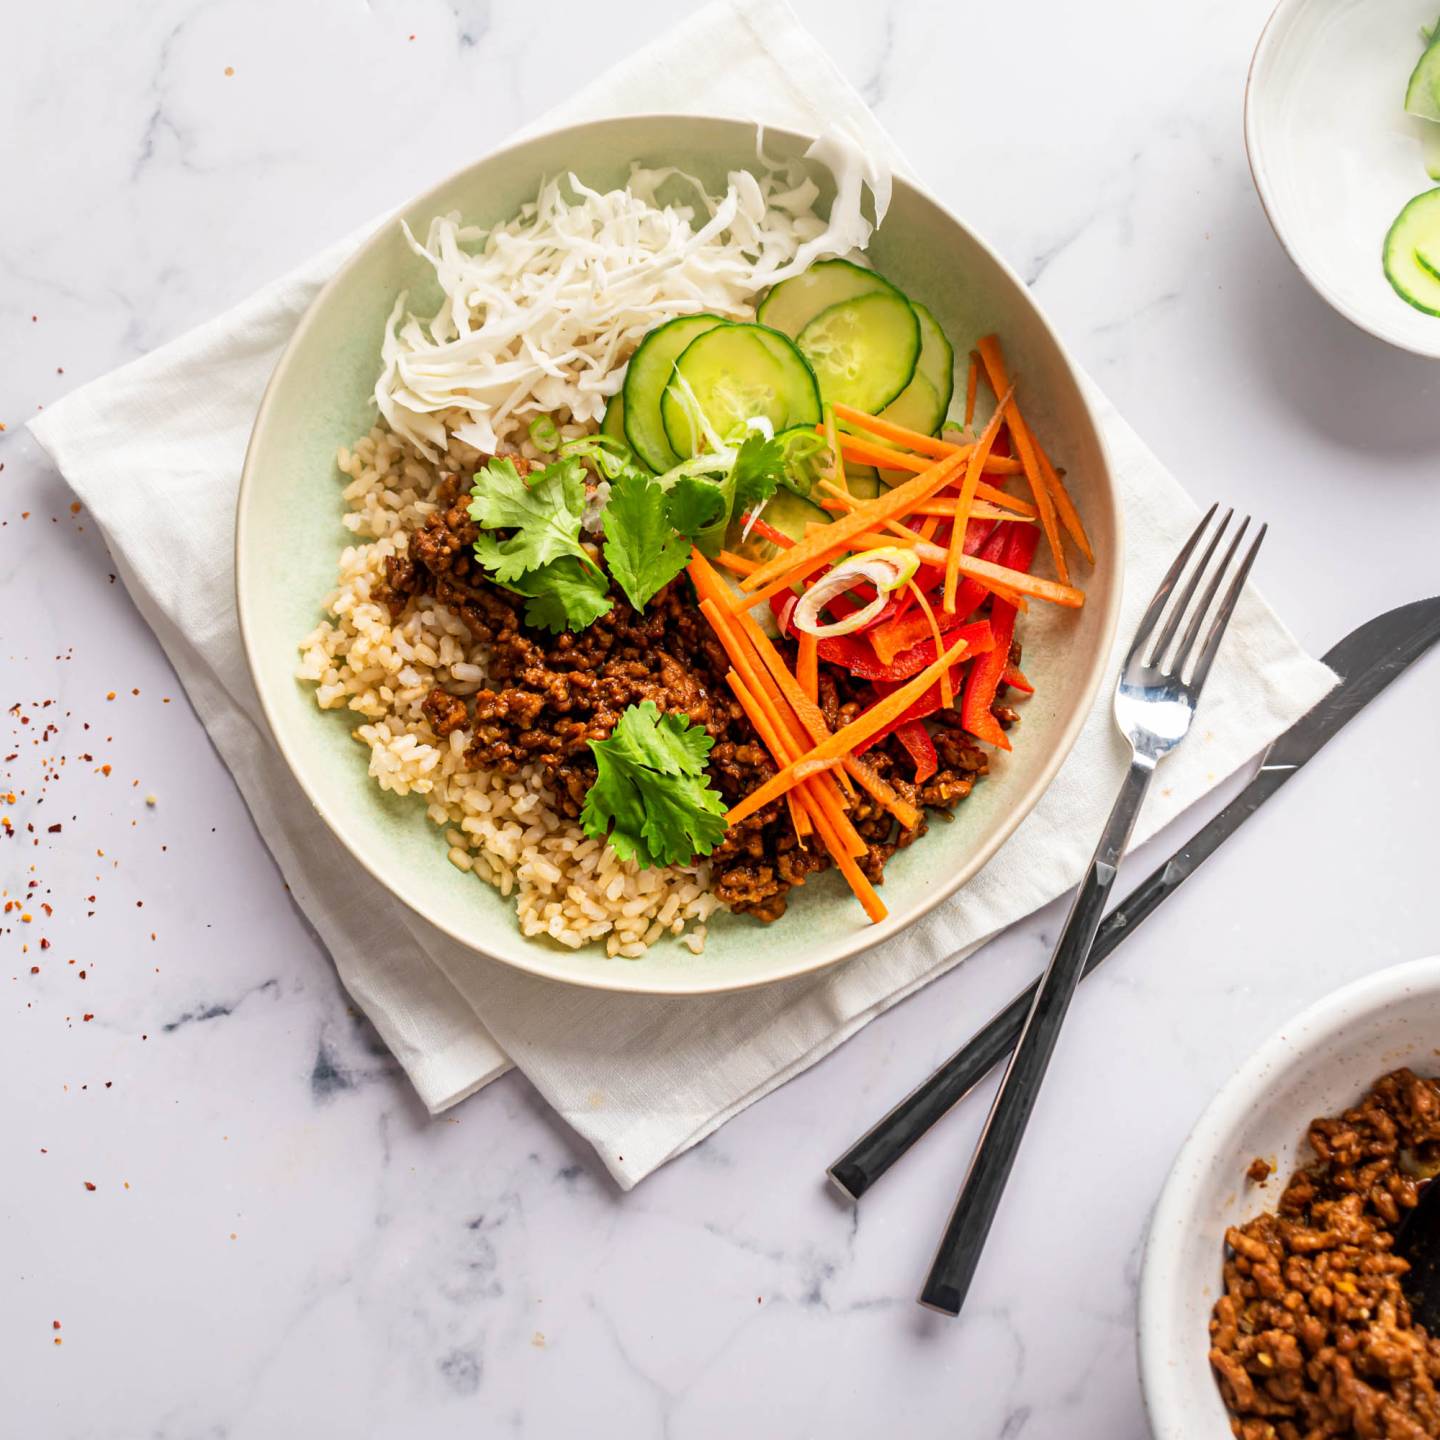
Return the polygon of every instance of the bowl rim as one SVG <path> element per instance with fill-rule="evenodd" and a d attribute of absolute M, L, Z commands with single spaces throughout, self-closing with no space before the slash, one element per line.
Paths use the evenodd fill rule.
<path fill-rule="evenodd" d="M 1177 1153 L 1151 1216 L 1142 1261 L 1137 1310 L 1137 1344 L 1142 1394 L 1151 1429 L 1161 1439 L 1191 1433 L 1194 1418 L 1174 1377 L 1186 1372 L 1183 1339 L 1170 1333 L 1165 1319 L 1170 1299 L 1187 1278 L 1179 1273 L 1180 1235 L 1191 1219 L 1193 1174 L 1211 1172 L 1229 1137 L 1245 1122 L 1261 1084 L 1326 1049 L 1359 1021 L 1383 1012 L 1417 990 L 1440 990 L 1439 954 L 1391 965 L 1339 987 L 1285 1021 L 1227 1079 L 1202 1112 Z"/>
<path fill-rule="evenodd" d="M 290 379 L 299 345 L 336 289 L 346 282 L 353 266 L 380 244 L 398 217 L 433 204 L 436 197 L 472 171 L 541 139 L 612 126 L 650 125 L 662 133 L 668 124 L 699 122 L 762 132 L 793 144 L 813 144 L 815 135 L 732 116 L 646 111 L 528 131 L 492 149 L 391 210 L 349 255 L 313 297 L 286 343 L 263 393 L 247 445 L 237 494 L 233 560 L 236 614 L 245 660 L 270 737 L 311 807 L 364 871 L 412 913 L 467 950 L 554 983 L 618 993 L 681 997 L 742 992 L 825 970 L 895 937 L 943 903 L 989 863 L 1049 789 L 1090 715 L 1114 645 L 1125 579 L 1124 523 L 1109 446 L 1079 367 L 1023 279 L 986 240 L 905 171 L 895 170 L 892 184 L 911 188 L 977 245 L 1022 294 L 1041 330 L 1070 375 L 1081 410 L 1093 430 L 1116 539 L 1112 582 L 1104 592 L 1087 590 L 1087 604 L 1102 607 L 1101 639 L 1074 690 L 1078 699 L 1050 754 L 986 843 L 965 859 L 945 882 L 884 922 L 859 929 L 821 957 L 805 956 L 765 974 L 741 976 L 734 981 L 675 978 L 677 983 L 662 984 L 618 964 L 596 964 L 593 978 L 556 974 L 544 964 L 545 947 L 534 944 L 535 964 L 487 949 L 482 939 L 449 924 L 407 894 L 364 855 L 348 834 L 348 822 L 315 791 L 279 725 L 277 710 L 260 679 L 259 655 L 263 640 L 247 623 L 248 603 L 242 557 L 248 544 L 247 501 L 256 478 L 258 444 L 280 392 Z"/>
<path fill-rule="evenodd" d="M 1425 359 L 1440 359 L 1440 324 L 1433 348 L 1388 331 L 1334 291 L 1323 278 L 1311 269 L 1287 236 L 1279 218 L 1279 207 L 1270 179 L 1257 119 L 1258 95 L 1267 78 L 1262 65 L 1269 60 L 1271 46 L 1277 43 L 1282 24 L 1315 0 L 1278 0 L 1260 33 L 1247 70 L 1243 107 L 1245 149 L 1250 174 L 1267 220 L 1284 253 L 1316 294 L 1356 328 L 1394 347 Z"/>

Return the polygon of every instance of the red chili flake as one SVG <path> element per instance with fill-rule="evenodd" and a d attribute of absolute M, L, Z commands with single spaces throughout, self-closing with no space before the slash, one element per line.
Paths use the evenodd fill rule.
<path fill-rule="evenodd" d="M 78 501 L 72 501 L 69 508 L 72 515 L 78 515 L 82 509 L 82 503 Z"/>
<path fill-rule="evenodd" d="M 62 822 L 58 822 L 48 827 L 47 833 L 53 834 L 62 833 Z"/>
<path fill-rule="evenodd" d="M 132 696 L 139 696 L 140 692 L 139 688 L 132 688 Z"/>
<path fill-rule="evenodd" d="M 106 693 L 106 701 L 114 701 L 116 697 L 116 691 L 111 691 Z"/>
<path fill-rule="evenodd" d="M 99 767 L 102 774 L 107 777 L 112 773 L 112 767 L 108 762 Z"/>
<path fill-rule="evenodd" d="M 78 970 L 78 977 L 83 981 L 86 977 L 86 970 Z M 70 962 L 73 964 L 74 962 Z"/>
<path fill-rule="evenodd" d="M 60 1320 L 57 1319 L 52 1322 L 52 1330 L 58 1331 L 63 1327 Z"/>
<path fill-rule="evenodd" d="M 41 908 L 48 918 L 53 916 L 53 909 L 48 902 L 41 902 Z"/>
<path fill-rule="evenodd" d="M 94 1192 L 97 1187 L 93 1182 L 88 1181 L 84 1181 L 84 1188 L 90 1192 Z"/>
<path fill-rule="evenodd" d="M 87 1012 L 82 1015 L 82 1022 L 88 1022 L 93 1020 L 94 1016 L 93 1012 Z"/>
<path fill-rule="evenodd" d="M 42 937 L 39 948 L 43 951 L 51 948 L 51 943 L 47 939 Z"/>
<path fill-rule="evenodd" d="M 40 966 L 36 965 L 32 965 L 29 972 L 33 975 L 40 974 Z"/>

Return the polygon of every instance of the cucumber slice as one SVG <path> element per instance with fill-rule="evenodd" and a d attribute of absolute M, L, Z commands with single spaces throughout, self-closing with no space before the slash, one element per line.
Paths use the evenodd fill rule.
<path fill-rule="evenodd" d="M 938 394 L 928 380 L 918 373 L 903 392 L 882 414 L 895 423 L 926 434 L 934 434 L 942 422 L 946 407 L 941 407 Z M 878 473 L 885 485 L 892 486 L 912 477 L 915 472 L 881 468 Z"/>
<path fill-rule="evenodd" d="M 882 412 L 883 417 L 899 425 L 931 435 L 938 433 L 947 415 L 954 388 L 953 350 L 937 323 L 923 306 L 911 301 L 920 324 L 921 350 L 914 377 L 897 398 Z M 887 485 L 897 484 L 901 471 L 881 471 L 881 477 Z"/>
<path fill-rule="evenodd" d="M 1422 139 L 1422 154 L 1426 170 L 1431 179 L 1440 181 L 1440 124 L 1428 124 L 1423 127 L 1424 133 Z"/>
<path fill-rule="evenodd" d="M 856 467 L 853 473 L 847 466 L 846 479 L 850 493 L 858 499 L 874 499 L 884 487 L 880 474 L 872 467 Z"/>
<path fill-rule="evenodd" d="M 673 374 L 675 361 L 697 337 L 725 323 L 720 317 L 703 313 L 678 318 L 662 324 L 647 334 L 630 360 L 622 392 L 625 436 L 632 449 L 649 468 L 658 473 L 670 469 L 681 460 L 667 440 L 661 413 L 661 397 Z"/>
<path fill-rule="evenodd" d="M 949 409 L 954 390 L 954 350 L 942 329 L 929 310 L 919 302 L 911 301 L 920 328 L 921 348 L 916 367 L 916 376 L 925 380 L 932 386 L 938 396 L 939 410 L 934 422 L 924 432 L 932 434 L 938 431 Z M 918 401 L 910 401 L 908 413 L 915 414 L 918 410 Z M 898 415 L 893 417 L 898 423 L 909 424 L 913 422 L 899 419 Z M 904 398 L 903 393 L 895 403 Z"/>
<path fill-rule="evenodd" d="M 693 431 L 687 401 L 692 396 L 712 428 L 724 439 L 741 434 L 750 418 L 765 417 L 777 432 L 793 425 L 818 424 L 821 412 L 815 376 L 793 345 L 783 336 L 754 324 L 726 323 L 697 336 L 674 363 L 675 376 L 688 386 L 689 397 L 672 381 L 662 394 L 660 411 L 668 442 L 678 456 L 690 456 L 703 448 L 703 437 Z"/>
<path fill-rule="evenodd" d="M 600 433 L 628 444 L 624 429 L 624 402 L 622 390 L 610 398 L 600 425 Z"/>
<path fill-rule="evenodd" d="M 829 306 L 805 326 L 796 343 L 814 371 L 823 397 L 829 403 L 842 403 L 869 413 L 878 413 L 904 390 L 913 376 L 920 349 L 920 327 L 914 310 L 899 293 L 875 292 Z"/>
<path fill-rule="evenodd" d="M 1432 40 L 1418 62 L 1409 80 L 1405 100 L 1405 108 L 1408 113 L 1430 121 L 1440 121 L 1440 37 Z"/>
<path fill-rule="evenodd" d="M 1440 187 L 1416 196 L 1402 210 L 1385 238 L 1383 256 L 1386 277 L 1401 298 L 1417 309 L 1431 315 L 1440 316 Z"/>
<path fill-rule="evenodd" d="M 802 388 L 800 370 L 807 376 L 813 396 L 814 420 L 809 419 L 809 407 L 805 411 L 806 418 L 786 427 L 791 428 L 807 424 L 819 423 L 821 415 L 820 395 L 818 383 L 813 371 L 791 338 L 782 332 L 758 322 L 747 323 L 745 328 L 751 330 L 775 359 L 793 376 L 797 387 L 797 395 Z"/>
<path fill-rule="evenodd" d="M 813 523 L 828 523 L 832 517 L 828 512 L 788 488 L 780 487 L 766 504 L 761 517 L 770 525 L 793 540 L 799 541 L 805 533 L 806 526 Z"/>
<path fill-rule="evenodd" d="M 774 287 L 757 309 L 757 320 L 793 338 L 812 320 L 830 306 L 870 293 L 887 292 L 900 296 L 901 292 L 882 276 L 845 260 L 833 259 L 815 263 L 803 273 Z"/>

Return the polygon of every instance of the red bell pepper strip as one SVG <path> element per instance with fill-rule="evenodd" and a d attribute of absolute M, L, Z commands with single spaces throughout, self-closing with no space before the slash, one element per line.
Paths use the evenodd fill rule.
<path fill-rule="evenodd" d="M 930 634 L 929 621 L 922 615 L 907 615 L 903 602 L 896 618 L 888 624 L 882 615 L 866 632 L 878 658 L 885 664 L 891 663 L 896 655 Z M 965 552 L 995 563 L 1002 563 L 1010 542 L 1007 531 L 1026 527 L 987 522 L 973 522 L 967 531 Z M 989 592 L 980 582 L 966 577 L 958 591 L 954 612 L 945 612 L 937 606 L 936 613 L 942 629 L 970 617 Z M 929 595 L 943 587 L 944 567 L 921 565 L 913 578 L 918 586 Z M 978 538 L 983 529 L 984 539 Z"/>
<path fill-rule="evenodd" d="M 1007 664 L 1002 678 L 1003 683 L 1025 694 L 1034 694 L 1034 686 L 1017 666 L 1013 664 Z"/>
<path fill-rule="evenodd" d="M 916 700 L 856 751 L 858 755 L 909 721 L 923 720 L 945 708 L 940 686 L 938 681 L 926 689 Z M 956 680 L 973 657 L 982 657 L 990 652 L 994 642 L 989 621 L 980 621 L 952 633 L 946 643 L 964 636 L 970 647 L 960 662 L 951 668 L 952 681 Z M 903 678 L 892 678 L 888 676 L 873 680 L 876 693 L 882 697 L 891 693 L 905 683 Z M 933 663 L 933 639 L 916 649 L 928 648 Z M 910 662 L 907 651 L 907 671 Z"/>
<path fill-rule="evenodd" d="M 901 652 L 880 676 L 867 677 L 893 685 L 912 677 L 937 659 L 934 636 L 928 636 L 921 641 Z M 987 653 L 994 647 L 994 638 L 988 619 L 981 619 L 952 630 L 949 626 L 941 629 L 947 645 L 954 639 L 965 638 L 968 646 L 964 659 L 968 661 L 978 654 Z"/>
<path fill-rule="evenodd" d="M 927 634 L 924 638 L 900 652 L 890 664 L 884 666 L 860 637 L 833 637 L 858 643 L 842 650 L 838 648 L 827 653 L 829 641 L 821 640 L 819 657 L 849 670 L 856 677 L 874 682 L 883 690 L 888 691 L 933 663 L 937 657 L 934 638 Z M 994 644 L 990 623 L 984 619 L 964 625 L 941 625 L 942 637 L 947 645 L 953 640 L 963 638 L 967 641 L 966 661 L 981 653 L 988 653 Z"/>
<path fill-rule="evenodd" d="M 920 784 L 932 777 L 938 769 L 938 754 L 933 740 L 920 719 L 907 721 L 896 727 L 894 734 L 914 761 L 916 766 L 914 778 L 916 784 Z"/>
<path fill-rule="evenodd" d="M 855 754 L 860 755 L 908 722 L 923 720 L 943 709 L 943 703 L 938 682 L 928 687 L 926 691 L 897 717 L 857 748 Z M 963 659 L 951 668 L 952 685 L 962 676 L 968 662 Z M 885 682 L 876 682 L 877 693 L 883 695 L 890 692 L 896 687 Z"/>
<path fill-rule="evenodd" d="M 896 619 L 883 627 L 872 627 L 864 634 L 874 658 L 885 668 L 892 664 L 898 655 L 924 640 L 933 640 L 928 619 L 921 613 Z M 948 632 L 966 621 L 987 593 L 979 583 L 967 580 L 961 592 L 954 613 L 936 610 L 936 619 L 943 634 Z"/>
<path fill-rule="evenodd" d="M 753 517 L 748 511 L 744 518 L 744 524 L 754 533 L 783 549 L 793 548 L 794 540 L 766 522 L 763 518 Z"/>
<path fill-rule="evenodd" d="M 963 729 L 973 736 L 1004 750 L 1013 748 L 992 712 L 998 689 L 1008 664 L 1017 611 L 1011 605 L 996 598 L 991 603 L 990 619 L 993 635 L 993 649 L 968 668 L 960 710 Z M 1005 563 L 1016 569 L 1028 571 L 1038 542 L 1034 527 L 1011 526 L 1012 535 L 1007 539 Z"/>
<path fill-rule="evenodd" d="M 927 636 L 898 654 L 890 664 L 882 664 L 861 636 L 826 637 L 819 642 L 818 656 L 822 661 L 845 670 L 856 678 L 892 686 L 917 674 L 936 659 L 933 637 Z M 988 621 L 981 620 L 968 625 L 966 660 L 978 653 L 988 652 L 993 647 L 993 639 Z M 957 626 L 942 626 L 942 636 L 955 630 Z"/>

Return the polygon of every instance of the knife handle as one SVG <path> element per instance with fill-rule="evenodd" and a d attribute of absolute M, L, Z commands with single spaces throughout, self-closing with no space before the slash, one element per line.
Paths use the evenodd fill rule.
<path fill-rule="evenodd" d="M 1021 992 L 966 1043 L 844 1153 L 826 1172 L 835 1185 L 850 1198 L 857 1200 L 939 1120 L 1013 1050 L 1038 990 L 1038 980 Z M 1184 882 L 1207 851 L 1193 859 L 1187 845 L 1155 871 L 1101 922 L 1081 976 L 1088 975 L 1119 946 L 1122 940 Z"/>

